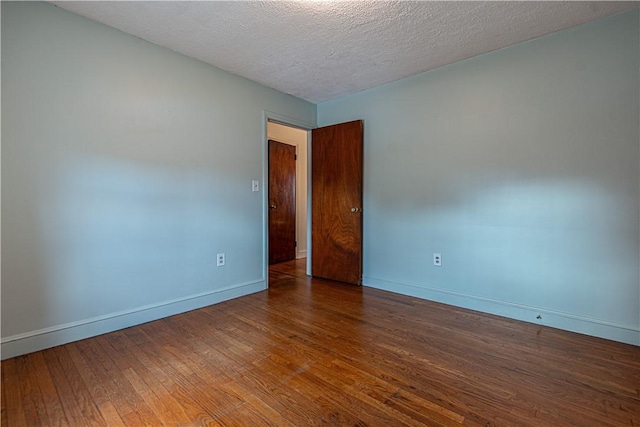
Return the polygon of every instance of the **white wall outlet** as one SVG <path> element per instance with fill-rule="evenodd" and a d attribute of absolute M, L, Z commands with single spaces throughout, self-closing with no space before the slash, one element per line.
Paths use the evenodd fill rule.
<path fill-rule="evenodd" d="M 255 192 L 259 192 L 259 181 L 257 180 L 252 180 L 252 191 Z"/>
<path fill-rule="evenodd" d="M 225 266 L 226 262 L 226 258 L 224 253 L 221 253 L 217 254 L 217 267 L 220 267 Z"/>
<path fill-rule="evenodd" d="M 436 266 L 442 266 L 442 257 L 440 253 L 433 253 L 433 265 Z"/>

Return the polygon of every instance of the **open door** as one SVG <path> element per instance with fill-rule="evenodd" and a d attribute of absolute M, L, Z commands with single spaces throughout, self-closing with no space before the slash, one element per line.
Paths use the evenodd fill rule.
<path fill-rule="evenodd" d="M 269 215 L 269 264 L 292 260 L 296 258 L 296 199 L 295 182 L 296 170 L 296 147 L 269 139 L 269 181 L 268 185 Z"/>
<path fill-rule="evenodd" d="M 350 122 L 319 128 L 312 131 L 312 250 L 312 276 L 354 284 L 361 285 L 362 271 L 362 224 L 363 138 L 363 120 Z"/>

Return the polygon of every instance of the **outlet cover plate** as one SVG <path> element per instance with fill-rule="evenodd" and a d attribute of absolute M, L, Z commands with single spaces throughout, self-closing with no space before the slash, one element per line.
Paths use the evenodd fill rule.
<path fill-rule="evenodd" d="M 438 267 L 442 266 L 442 257 L 440 253 L 433 253 L 433 265 Z"/>

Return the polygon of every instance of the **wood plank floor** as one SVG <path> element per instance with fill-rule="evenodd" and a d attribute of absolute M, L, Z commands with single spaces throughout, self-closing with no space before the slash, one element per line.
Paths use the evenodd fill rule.
<path fill-rule="evenodd" d="M 470 311 L 380 291 L 307 278 L 302 261 L 273 265 L 269 290 L 260 293 L 101 336 L 2 361 L 2 426 L 68 425 L 73 426 L 311 426 L 315 425 L 384 426 L 404 425 L 453 426 L 640 426 L 640 348 Z"/>

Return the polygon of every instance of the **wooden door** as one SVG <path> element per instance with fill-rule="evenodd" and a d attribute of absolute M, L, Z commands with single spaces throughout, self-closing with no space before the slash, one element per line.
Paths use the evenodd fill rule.
<path fill-rule="evenodd" d="M 354 284 L 361 284 L 362 268 L 362 191 L 363 169 L 363 120 L 350 122 L 316 129 L 312 131 L 312 258 L 311 268 L 313 276 Z"/>
<path fill-rule="evenodd" d="M 295 259 L 296 243 L 295 237 L 296 223 L 295 179 L 296 171 L 296 161 L 295 146 L 269 140 L 269 195 L 269 263 L 271 264 Z"/>

